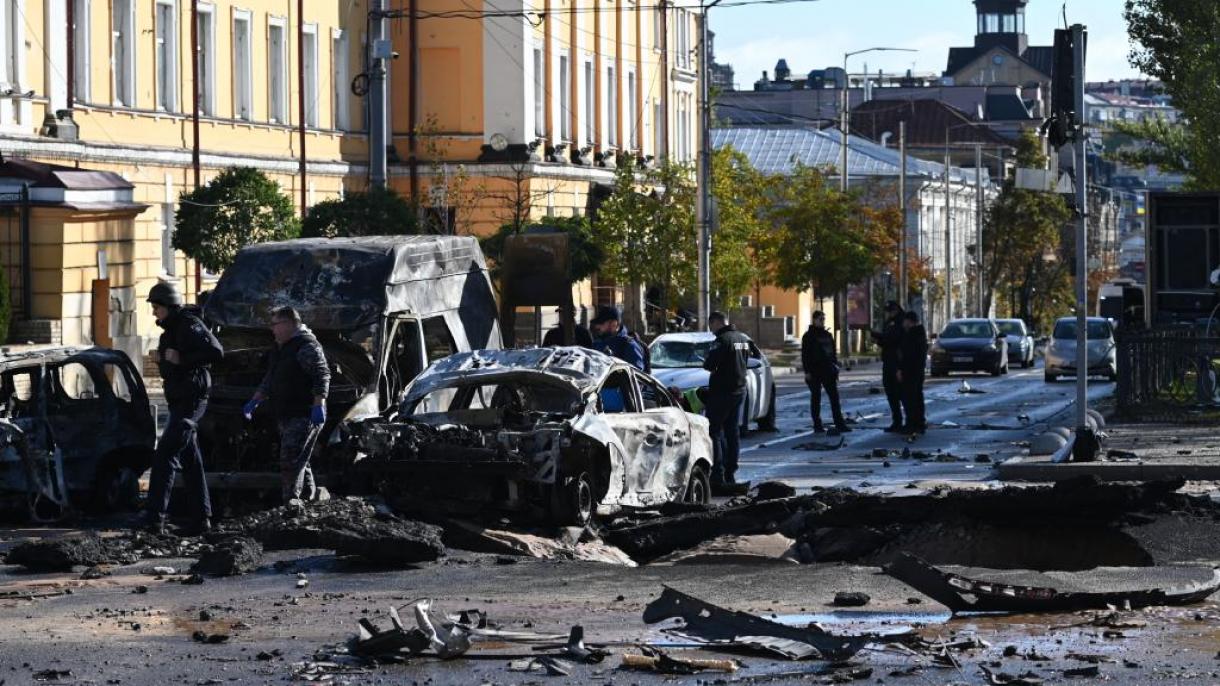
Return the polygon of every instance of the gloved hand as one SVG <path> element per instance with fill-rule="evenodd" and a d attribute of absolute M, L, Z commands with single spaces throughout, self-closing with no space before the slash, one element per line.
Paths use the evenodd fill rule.
<path fill-rule="evenodd" d="M 261 403 L 261 400 L 257 399 L 251 399 L 243 406 L 242 411 L 244 418 L 248 421 L 252 420 L 252 416 L 254 412 Z"/>
<path fill-rule="evenodd" d="M 310 424 L 313 426 L 319 426 L 325 423 L 326 419 L 326 410 L 324 405 L 313 405 L 310 414 Z"/>

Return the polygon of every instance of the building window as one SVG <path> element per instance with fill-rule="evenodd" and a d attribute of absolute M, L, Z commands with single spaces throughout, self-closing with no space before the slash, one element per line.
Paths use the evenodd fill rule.
<path fill-rule="evenodd" d="M 627 147 L 634 150 L 640 149 L 638 119 L 639 119 L 638 108 L 638 97 L 635 71 L 629 71 L 627 75 L 627 101 L 626 120 L 628 124 L 628 138 Z"/>
<path fill-rule="evenodd" d="M 584 78 L 583 82 L 584 98 L 584 122 L 585 142 L 592 145 L 595 139 L 595 77 L 592 61 L 585 60 L 584 65 Z"/>
<path fill-rule="evenodd" d="M 663 2 L 653 13 L 653 39 L 652 44 L 655 50 L 659 50 L 662 48 L 664 39 L 664 15 L 666 11 Z"/>
<path fill-rule="evenodd" d="M 133 0 L 113 0 L 111 26 L 112 31 L 111 64 L 113 99 L 115 106 L 135 107 L 135 60 Z"/>
<path fill-rule="evenodd" d="M 304 72 L 305 126 L 317 128 L 319 122 L 318 81 L 317 27 L 306 26 L 303 31 L 303 39 L 301 50 L 302 68 Z"/>
<path fill-rule="evenodd" d="M 571 122 L 572 118 L 571 102 L 572 94 L 572 76 L 570 64 L 570 57 L 566 54 L 561 54 L 559 61 L 560 77 L 560 136 L 563 141 L 568 142 L 572 140 Z"/>
<path fill-rule="evenodd" d="M 91 98 L 90 93 L 90 4 L 89 0 L 73 0 L 73 15 L 72 38 L 74 50 L 74 72 L 73 95 L 75 102 L 89 102 Z"/>
<path fill-rule="evenodd" d="M 274 123 L 287 123 L 286 101 L 287 97 L 286 91 L 285 50 L 285 29 L 282 23 L 270 23 L 268 29 L 268 62 L 269 120 Z"/>
<path fill-rule="evenodd" d="M 201 114 L 208 116 L 215 116 L 215 79 L 214 46 L 215 35 L 214 28 L 214 15 L 212 9 L 200 6 L 197 15 L 197 63 L 198 71 L 196 85 L 198 91 Z"/>
<path fill-rule="evenodd" d="M 174 7 L 172 4 L 159 2 L 155 4 L 156 78 L 156 105 L 157 109 L 169 112 L 175 111 L 176 107 L 175 93 L 177 64 L 177 36 Z"/>
<path fill-rule="evenodd" d="M 618 146 L 618 132 L 617 134 L 619 116 L 618 87 L 616 80 L 616 72 L 614 66 L 607 66 L 607 73 L 606 97 L 607 103 L 607 136 L 609 145 L 613 147 Z"/>
<path fill-rule="evenodd" d="M 534 132 L 536 137 L 544 137 L 546 133 L 545 104 L 546 83 L 545 76 L 545 62 L 542 48 L 535 47 L 532 52 L 533 56 L 533 85 L 534 91 L 533 95 L 534 109 Z"/>
<path fill-rule="evenodd" d="M 662 108 L 662 103 L 658 100 L 654 100 L 653 115 L 654 143 L 654 149 L 653 154 L 659 159 L 664 155 L 666 147 L 664 137 L 665 132 L 664 119 L 665 114 Z"/>
<path fill-rule="evenodd" d="M 679 9 L 675 11 L 675 21 L 677 25 L 677 52 L 676 61 L 679 67 L 689 68 L 689 30 L 688 13 L 684 10 Z"/>
<path fill-rule="evenodd" d="M 234 118 L 252 121 L 252 89 L 251 18 L 249 13 L 235 15 L 233 23 L 233 56 Z"/>
<path fill-rule="evenodd" d="M 174 203 L 162 203 L 161 238 L 161 251 L 162 273 L 169 276 L 176 276 L 176 265 L 174 249 L 172 244 L 176 221 Z"/>
<path fill-rule="evenodd" d="M 332 44 L 333 74 L 332 80 L 334 128 L 343 131 L 349 130 L 350 125 L 350 109 L 348 97 L 349 79 L 347 34 L 341 31 L 336 31 L 333 36 Z"/>

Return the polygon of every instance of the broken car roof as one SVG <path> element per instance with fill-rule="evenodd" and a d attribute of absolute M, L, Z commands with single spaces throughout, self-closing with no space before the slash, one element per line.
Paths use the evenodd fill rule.
<path fill-rule="evenodd" d="M 96 346 L 92 347 L 70 346 L 10 353 L 0 355 L 0 371 L 5 371 L 46 364 L 59 365 L 74 359 L 91 359 L 101 362 L 118 362 L 127 358 L 125 354 L 120 351 Z"/>
<path fill-rule="evenodd" d="M 461 380 L 485 377 L 489 378 L 524 372 L 547 376 L 566 381 L 581 391 L 586 391 L 600 383 L 612 370 L 629 367 L 626 363 L 602 353 L 581 347 L 558 347 L 502 350 L 480 350 L 452 355 L 438 361 L 422 373 L 411 385 L 407 392 L 407 399 L 419 398 L 434 390 Z"/>

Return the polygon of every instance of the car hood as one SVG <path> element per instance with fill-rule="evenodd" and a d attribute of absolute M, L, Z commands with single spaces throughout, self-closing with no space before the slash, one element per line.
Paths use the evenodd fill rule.
<path fill-rule="evenodd" d="M 687 368 L 652 368 L 652 375 L 667 387 L 674 387 L 683 391 L 708 386 L 710 376 L 709 372 L 701 368 L 685 367 Z"/>
<path fill-rule="evenodd" d="M 952 352 L 972 352 L 981 350 L 995 342 L 990 339 L 939 339 L 936 344 L 944 350 Z"/>

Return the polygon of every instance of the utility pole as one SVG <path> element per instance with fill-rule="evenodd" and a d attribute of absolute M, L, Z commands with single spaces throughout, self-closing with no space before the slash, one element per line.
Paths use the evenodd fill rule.
<path fill-rule="evenodd" d="M 950 177 L 951 161 L 951 155 L 949 151 L 949 132 L 946 130 L 946 148 L 944 164 L 944 189 L 945 211 L 944 217 L 945 241 L 945 325 L 953 319 L 953 295 L 952 260 L 953 256 L 952 239 L 952 211 Z"/>
<path fill-rule="evenodd" d="M 386 39 L 388 0 L 372 0 L 372 9 L 370 13 L 371 33 L 370 50 L 371 64 L 369 74 L 369 163 L 370 185 L 374 188 L 386 188 L 388 172 L 387 147 L 387 73 L 385 60 L 392 57 L 392 49 L 390 41 Z"/>
<path fill-rule="evenodd" d="M 708 29 L 708 11 L 723 0 L 713 0 L 709 5 L 700 4 L 699 27 L 699 65 L 700 129 L 700 147 L 697 184 L 699 199 L 696 207 L 698 234 L 698 292 L 697 314 L 700 327 L 707 327 L 707 318 L 711 311 L 710 292 L 710 260 L 712 239 L 711 232 L 712 216 L 711 185 L 712 176 L 711 111 L 709 82 Z"/>
<path fill-rule="evenodd" d="M 976 254 L 978 313 L 979 318 L 988 318 L 984 297 L 984 264 L 983 233 L 984 209 L 984 193 L 982 181 L 982 143 L 975 143 L 976 212 Z"/>
<path fill-rule="evenodd" d="M 1076 234 L 1076 346 L 1076 439 L 1072 450 L 1076 460 L 1085 461 L 1094 459 L 1097 445 L 1095 437 L 1087 425 L 1088 393 L 1087 376 L 1088 362 L 1087 333 L 1088 235 L 1087 128 L 1085 118 L 1085 67 L 1087 30 L 1082 24 L 1076 24 L 1071 27 L 1074 57 L 1074 90 L 1075 116 L 1073 121 L 1075 182 L 1078 222 Z"/>
<path fill-rule="evenodd" d="M 307 216 L 308 208 L 306 140 L 306 114 L 307 110 L 306 97 L 305 52 L 304 38 L 305 34 L 304 13 L 304 0 L 297 0 L 298 88 L 298 119 L 299 155 L 300 213 L 302 220 Z"/>
<path fill-rule="evenodd" d="M 900 173 L 898 183 L 898 189 L 900 214 L 902 218 L 899 243 L 899 280 L 898 302 L 905 308 L 908 304 L 908 270 L 907 223 L 907 210 L 906 187 L 907 168 L 906 147 L 906 122 L 904 120 L 899 122 Z"/>

